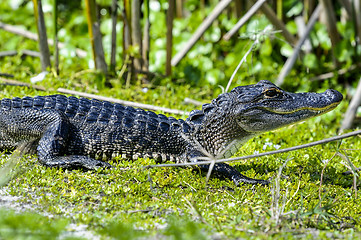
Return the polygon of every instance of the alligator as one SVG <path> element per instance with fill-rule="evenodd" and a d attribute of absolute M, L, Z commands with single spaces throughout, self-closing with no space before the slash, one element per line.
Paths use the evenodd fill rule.
<path fill-rule="evenodd" d="M 227 158 L 235 154 L 240 147 L 249 139 L 264 132 L 272 130 L 323 114 L 333 109 L 339 104 L 343 97 L 338 91 L 329 89 L 322 93 L 294 93 L 286 92 L 269 81 L 263 80 L 253 85 L 239 86 L 227 93 L 223 93 L 209 103 L 202 106 L 202 110 L 193 110 L 186 120 L 174 118 L 148 111 L 105 101 L 56 95 L 5 99 L 1 99 L 0 120 L 0 150 L 13 150 L 24 145 L 29 152 L 37 153 L 39 162 L 48 167 L 57 167 L 73 169 L 95 169 L 113 167 L 106 161 L 119 156 L 125 159 L 152 158 L 159 162 L 172 161 L 177 163 L 202 161 L 199 157 L 208 157 L 212 159 Z M 225 163 L 216 163 L 212 172 L 215 176 L 232 180 L 237 186 L 241 183 L 256 184 L 268 184 L 268 180 L 253 179 L 243 175 L 233 167 Z M 209 165 L 197 165 L 202 171 L 208 171 Z"/>

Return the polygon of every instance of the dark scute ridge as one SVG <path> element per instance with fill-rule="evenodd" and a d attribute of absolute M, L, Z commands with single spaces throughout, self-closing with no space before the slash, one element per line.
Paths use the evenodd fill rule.
<path fill-rule="evenodd" d="M 133 113 L 133 115 L 136 111 L 133 107 L 129 106 L 125 106 L 125 111 L 129 113 Z"/>
<path fill-rule="evenodd" d="M 124 117 L 122 120 L 123 127 L 124 126 L 128 128 L 131 128 L 133 126 L 134 122 L 133 118 L 128 117 Z"/>
<path fill-rule="evenodd" d="M 202 110 L 194 110 L 188 115 L 190 116 L 186 119 L 190 122 L 194 124 L 201 124 L 203 120 L 205 115 L 204 114 Z"/>
<path fill-rule="evenodd" d="M 1 102 L 1 109 L 5 111 L 9 111 L 11 108 L 11 99 L 5 98 L 6 99 L 2 99 Z"/>
<path fill-rule="evenodd" d="M 139 119 L 135 119 L 134 124 L 134 128 L 138 130 L 136 131 L 142 132 L 140 133 L 144 133 L 146 128 L 146 120 Z"/>
<path fill-rule="evenodd" d="M 159 114 L 158 116 L 158 120 L 159 119 L 162 121 L 168 121 L 168 117 L 162 114 Z"/>
<path fill-rule="evenodd" d="M 157 118 L 154 118 L 152 117 L 148 119 L 147 122 L 147 126 L 146 126 L 148 130 L 156 130 L 158 127 L 159 122 Z"/>
<path fill-rule="evenodd" d="M 155 113 L 151 111 L 147 111 L 147 115 L 153 118 L 158 118 L 158 115 Z"/>
<path fill-rule="evenodd" d="M 33 98 L 29 97 L 24 97 L 22 100 L 22 105 L 24 108 L 28 107 L 32 107 L 33 105 Z"/>
<path fill-rule="evenodd" d="M 100 114 L 100 112 L 96 110 L 95 111 L 91 109 L 91 111 L 87 114 L 86 121 L 88 123 L 92 123 L 97 122 L 99 114 Z"/>
<path fill-rule="evenodd" d="M 214 109 L 214 105 L 209 103 L 202 105 L 202 111 L 206 114 L 213 110 Z"/>
<path fill-rule="evenodd" d="M 124 110 L 124 116 L 127 117 L 134 119 L 135 117 L 135 111 L 130 111 Z"/>
<path fill-rule="evenodd" d="M 37 96 L 33 98 L 33 104 L 34 108 L 38 109 L 42 109 L 44 106 L 45 102 L 45 98 L 41 96 Z"/>
<path fill-rule="evenodd" d="M 228 93 L 224 93 L 219 95 L 216 99 L 213 99 L 211 103 L 209 103 L 202 105 L 202 110 L 194 110 L 190 113 L 188 118 L 186 120 L 187 123 L 194 124 L 201 124 L 206 119 L 208 115 L 211 115 L 214 111 L 216 109 L 220 107 L 229 103 L 230 98 L 230 94 Z"/>
<path fill-rule="evenodd" d="M 170 128 L 170 126 L 168 122 L 160 122 L 159 125 L 160 130 L 164 132 L 168 132 Z"/>
<path fill-rule="evenodd" d="M 84 98 L 80 98 L 79 101 L 79 106 L 78 110 L 77 115 L 83 116 L 86 115 L 89 110 L 91 106 L 91 101 L 88 99 Z"/>
<path fill-rule="evenodd" d="M 17 97 L 16 97 L 12 99 L 12 108 L 22 108 L 22 99 Z"/>
<path fill-rule="evenodd" d="M 171 129 L 175 131 L 177 131 L 181 128 L 181 124 L 177 121 L 175 122 L 171 122 Z"/>
<path fill-rule="evenodd" d="M 110 122 L 113 124 L 118 125 L 122 123 L 122 118 L 124 114 L 119 114 L 121 113 L 115 114 L 114 115 L 114 111 L 110 118 Z"/>
<path fill-rule="evenodd" d="M 148 116 L 141 113 L 139 113 L 135 115 L 135 119 L 143 121 L 148 121 L 149 117 Z"/>
<path fill-rule="evenodd" d="M 215 106 L 220 106 L 224 104 L 226 101 L 226 104 L 229 100 L 229 93 L 222 93 L 224 94 L 220 94 L 216 99 L 212 100 L 212 105 Z"/>
<path fill-rule="evenodd" d="M 68 98 L 66 96 L 60 95 L 56 95 L 56 101 L 55 108 L 56 110 L 60 110 L 61 112 L 65 112 L 66 109 L 68 104 Z"/>
<path fill-rule="evenodd" d="M 55 96 L 46 96 L 45 99 L 44 109 L 52 109 L 54 108 L 56 103 Z"/>
<path fill-rule="evenodd" d="M 91 106 L 96 108 L 101 109 L 103 105 L 103 102 L 96 99 L 89 100 L 91 101 Z"/>
<path fill-rule="evenodd" d="M 78 110 L 79 106 L 79 99 L 74 97 L 69 97 L 68 99 L 68 103 L 65 113 L 68 117 L 74 117 L 76 114 Z"/>
<path fill-rule="evenodd" d="M 103 108 L 109 110 L 109 111 L 113 109 L 114 108 L 113 104 L 107 101 L 104 101 L 103 104 Z"/>
<path fill-rule="evenodd" d="M 113 111 L 114 113 L 118 111 L 122 111 L 120 112 L 124 111 L 125 107 L 123 105 L 116 103 L 114 104 L 113 105 L 114 110 Z"/>
<path fill-rule="evenodd" d="M 107 124 L 109 121 L 111 116 L 111 112 L 109 108 L 103 108 L 100 113 L 98 118 L 98 122 L 100 122 L 104 124 Z"/>
<path fill-rule="evenodd" d="M 172 122 L 176 122 L 179 121 L 175 118 L 171 116 L 167 118 L 169 119 L 168 120 Z"/>
<path fill-rule="evenodd" d="M 147 115 L 146 111 L 140 108 L 136 108 L 138 109 L 134 109 L 136 110 L 136 114 L 139 115 Z"/>
<path fill-rule="evenodd" d="M 182 130 L 184 133 L 189 133 L 191 129 L 191 126 L 186 122 L 182 119 L 180 119 L 177 121 L 181 124 Z"/>

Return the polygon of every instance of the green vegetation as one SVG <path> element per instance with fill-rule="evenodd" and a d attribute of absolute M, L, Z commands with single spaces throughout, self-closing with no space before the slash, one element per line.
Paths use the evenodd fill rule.
<path fill-rule="evenodd" d="M 45 168 L 37 163 L 36 156 L 13 157 L 1 156 L 0 161 L 0 180 L 7 195 L 20 197 L 11 202 L 31 205 L 31 210 L 21 211 L 1 208 L 4 195 L 0 194 L 0 239 L 87 239 L 91 237 L 76 234 L 75 226 L 83 226 L 94 237 L 109 239 L 159 238 L 164 239 L 232 239 L 237 238 L 270 239 L 286 239 L 290 238 L 321 239 L 338 238 L 357 239 L 361 238 L 361 202 L 359 194 L 354 187 L 353 176 L 341 174 L 348 170 L 346 156 L 356 167 L 361 165 L 359 153 L 361 138 L 355 137 L 349 139 L 288 153 L 233 163 L 245 175 L 253 178 L 272 179 L 269 187 L 247 185 L 236 187 L 232 182 L 213 178 L 207 183 L 199 172 L 186 168 L 166 168 L 144 169 L 145 165 L 156 164 L 152 159 L 139 159 L 135 161 L 116 159 L 110 163 L 116 167 L 96 172 Z M 0 85 L 0 97 L 16 97 L 54 94 L 59 87 L 87 92 L 121 99 L 190 111 L 194 106 L 183 104 L 184 97 L 190 97 L 206 103 L 223 91 L 218 85 L 225 86 L 232 73 L 253 42 L 254 33 L 260 33 L 270 25 L 268 19 L 259 13 L 241 28 L 242 36 L 227 42 L 220 40 L 222 34 L 230 29 L 237 20 L 222 13 L 218 20 L 173 71 L 173 77 L 162 77 L 165 70 L 165 10 L 168 2 L 161 0 L 159 7 L 151 8 L 151 31 L 150 71 L 156 73 L 147 85 L 138 80 L 126 88 L 123 76 L 122 43 L 118 38 L 116 75 L 108 77 L 111 87 L 106 82 L 106 76 L 94 70 L 88 70 L 92 59 L 91 54 L 82 59 L 74 55 L 76 46 L 91 53 L 86 24 L 83 1 L 72 1 L 76 6 L 66 5 L 59 17 L 59 40 L 66 43 L 60 51 L 60 75 L 56 77 L 51 73 L 39 84 L 47 89 L 42 91 L 20 86 Z M 311 36 L 311 42 L 316 50 L 299 60 L 286 80 L 285 89 L 292 91 L 322 91 L 328 88 L 334 88 L 346 95 L 346 91 L 337 75 L 324 81 L 309 82 L 310 78 L 326 72 L 337 70 L 333 64 L 332 48 L 326 27 L 317 22 Z M 279 146 L 283 148 L 322 139 L 336 134 L 347 106 L 346 100 L 336 110 L 323 116 L 252 139 L 235 155 L 239 156 L 272 150 Z M 233 86 L 257 82 L 261 79 L 275 80 L 290 52 L 291 46 L 284 41 L 280 33 L 270 32 L 264 35 L 257 35 L 261 40 L 237 74 Z M 186 1 L 185 9 L 192 10 L 191 16 L 174 20 L 174 52 L 178 51 L 212 8 L 208 6 L 203 9 L 199 7 L 199 1 Z M 31 31 L 36 32 L 31 1 L 0 1 L 0 21 L 15 25 L 20 25 Z M 40 60 L 29 56 L 23 56 L 20 51 L 18 55 L 0 58 L 0 73 L 14 74 L 14 79 L 29 83 L 29 79 L 41 71 Z M 352 24 L 348 20 L 337 25 L 343 38 L 334 52 L 343 69 L 350 67 L 360 55 L 360 48 L 354 49 L 351 43 L 356 40 Z M 37 42 L 0 30 L 0 50 L 38 50 Z M 102 15 L 101 28 L 106 59 L 109 59 L 111 25 L 109 14 Z M 284 2 L 288 20 L 287 27 L 294 35 L 297 31 L 295 22 L 289 18 L 299 14 L 299 5 L 290 0 Z M 354 86 L 357 73 L 349 71 L 340 78 Z M 46 17 L 51 16 L 51 1 L 43 1 Z M 54 26 L 46 19 L 47 29 L 51 35 Z M 279 167 L 287 162 L 278 177 Z M 109 1 L 97 1 L 106 7 Z M 9 181 L 7 174 L 12 176 Z"/>

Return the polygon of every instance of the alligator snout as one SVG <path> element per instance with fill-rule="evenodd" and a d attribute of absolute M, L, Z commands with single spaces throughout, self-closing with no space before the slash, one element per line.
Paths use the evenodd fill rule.
<path fill-rule="evenodd" d="M 329 89 L 325 91 L 324 94 L 325 95 L 330 98 L 328 99 L 333 102 L 338 102 L 342 101 L 343 97 L 343 95 L 339 92 L 337 90 Z"/>

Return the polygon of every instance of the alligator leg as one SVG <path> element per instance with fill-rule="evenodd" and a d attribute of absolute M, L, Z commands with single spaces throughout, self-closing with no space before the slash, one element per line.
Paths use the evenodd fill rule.
<path fill-rule="evenodd" d="M 64 156 L 65 151 L 67 147 L 68 134 L 69 134 L 71 127 L 67 116 L 61 112 L 54 110 L 44 110 L 41 112 L 45 112 L 49 116 L 50 120 L 44 128 L 43 133 L 39 141 L 37 149 L 38 156 L 39 162 L 48 167 L 58 167 L 76 169 L 95 169 L 101 167 L 111 167 L 110 164 L 102 161 L 96 160 L 87 156 L 78 155 L 74 155 Z"/>
<path fill-rule="evenodd" d="M 241 184 L 241 183 L 252 184 L 258 184 L 265 185 L 269 184 L 269 181 L 265 180 L 254 179 L 244 176 L 231 166 L 225 163 L 219 163 L 215 164 L 213 169 L 212 171 L 212 175 L 213 175 L 220 178 L 226 178 L 232 180 L 237 186 Z M 203 171 L 207 173 L 209 169 L 209 165 L 198 165 L 198 167 Z"/>

